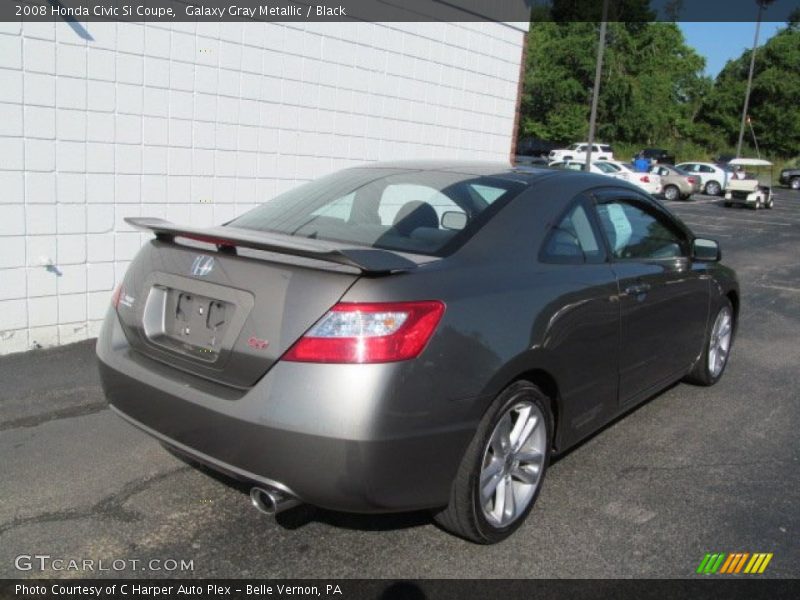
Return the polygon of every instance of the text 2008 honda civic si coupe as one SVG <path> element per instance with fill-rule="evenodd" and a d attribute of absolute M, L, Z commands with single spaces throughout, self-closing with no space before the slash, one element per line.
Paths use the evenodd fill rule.
<path fill-rule="evenodd" d="M 103 386 L 114 411 L 176 451 L 252 485 L 253 504 L 271 514 L 301 502 L 341 511 L 384 512 L 431 508 L 442 527 L 479 543 L 498 542 L 520 526 L 538 496 L 551 454 L 568 449 L 623 412 L 681 378 L 709 386 L 722 376 L 732 344 L 740 300 L 735 273 L 721 264 L 718 243 L 699 238 L 655 200 L 633 186 L 599 175 L 478 163 L 420 162 L 374 164 L 335 173 L 285 193 L 220 227 L 184 227 L 161 219 L 133 218 L 127 221 L 156 235 L 136 256 L 114 296 L 97 344 Z"/>

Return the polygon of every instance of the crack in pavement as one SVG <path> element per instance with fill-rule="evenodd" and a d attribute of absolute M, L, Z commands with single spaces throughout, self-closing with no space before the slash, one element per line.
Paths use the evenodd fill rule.
<path fill-rule="evenodd" d="M 138 512 L 126 509 L 122 504 L 138 493 L 159 482 L 173 475 L 192 470 L 191 466 L 183 466 L 151 477 L 137 480 L 125 484 L 119 492 L 105 497 L 88 508 L 75 508 L 58 511 L 50 512 L 14 520 L 8 523 L 0 524 L 0 535 L 17 528 L 27 525 L 72 520 L 93 516 L 98 516 L 124 522 L 131 522 L 139 520 L 142 516 Z"/>
<path fill-rule="evenodd" d="M 84 416 L 100 412 L 108 408 L 107 402 L 102 402 L 89 404 L 66 408 L 36 415 L 32 415 L 4 422 L 0 424 L 0 432 L 8 430 L 34 427 L 47 422 L 69 418 Z"/>

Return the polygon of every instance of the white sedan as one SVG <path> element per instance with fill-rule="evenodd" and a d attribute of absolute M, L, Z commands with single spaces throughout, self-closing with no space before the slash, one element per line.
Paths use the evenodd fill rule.
<path fill-rule="evenodd" d="M 685 162 L 674 166 L 700 178 L 701 184 L 701 188 L 705 194 L 715 196 L 720 195 L 725 188 L 730 175 L 728 171 L 712 163 L 700 162 Z"/>
<path fill-rule="evenodd" d="M 598 161 L 594 163 L 602 168 L 611 168 L 616 169 L 618 178 L 625 180 L 639 187 L 646 192 L 652 195 L 660 194 L 662 190 L 662 184 L 661 177 L 657 174 L 645 172 L 636 172 L 627 164 L 617 161 Z"/>
<path fill-rule="evenodd" d="M 592 161 L 590 169 L 591 173 L 606 175 L 617 178 L 625 179 L 625 176 L 620 173 L 619 169 L 608 164 L 604 161 Z M 585 171 L 585 160 L 579 159 L 569 159 L 571 160 L 555 161 L 551 162 L 548 166 L 552 168 L 565 169 L 579 171 Z"/>

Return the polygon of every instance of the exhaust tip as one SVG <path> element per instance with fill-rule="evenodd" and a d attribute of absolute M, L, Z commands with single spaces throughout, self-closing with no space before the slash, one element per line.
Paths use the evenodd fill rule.
<path fill-rule="evenodd" d="M 277 511 L 277 500 L 271 491 L 258 487 L 253 487 L 250 491 L 251 502 L 254 507 L 261 512 L 268 515 L 275 515 Z"/>
<path fill-rule="evenodd" d="M 300 504 L 299 500 L 293 497 L 287 495 L 280 491 L 256 486 L 250 489 L 250 496 L 252 505 L 260 512 L 272 516 Z"/>

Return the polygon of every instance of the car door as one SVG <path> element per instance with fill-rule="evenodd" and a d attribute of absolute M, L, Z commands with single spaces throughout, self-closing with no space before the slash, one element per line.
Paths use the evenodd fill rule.
<path fill-rule="evenodd" d="M 543 348 L 553 356 L 562 357 L 563 367 L 559 380 L 563 412 L 561 416 L 565 425 L 562 442 L 567 445 L 606 422 L 617 412 L 618 380 L 619 307 L 616 301 L 617 284 L 615 275 L 608 261 L 604 242 L 592 213 L 592 198 L 582 195 L 573 200 L 561 216 L 554 220 L 539 254 L 539 261 L 544 267 L 538 275 L 538 285 L 543 288 L 552 287 L 560 290 L 558 297 L 543 314 L 541 336 Z"/>
<path fill-rule="evenodd" d="M 689 256 L 690 241 L 687 232 L 665 211 L 648 198 L 627 190 L 608 190 L 595 194 L 595 211 L 607 245 L 612 267 L 618 282 L 620 310 L 619 401 L 622 406 L 638 402 L 678 378 L 687 371 L 701 350 L 708 312 L 709 282 L 704 270 L 694 268 Z"/>

